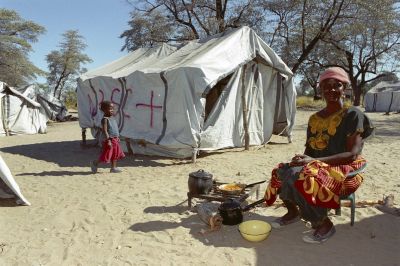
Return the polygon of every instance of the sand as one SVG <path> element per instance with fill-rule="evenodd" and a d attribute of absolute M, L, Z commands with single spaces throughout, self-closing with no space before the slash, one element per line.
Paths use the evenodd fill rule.
<path fill-rule="evenodd" d="M 319 245 L 304 244 L 301 237 L 310 230 L 301 222 L 273 231 L 267 239 L 258 243 L 249 242 L 243 239 L 235 226 L 224 226 L 218 231 L 202 235 L 200 231 L 208 228 L 195 213 L 188 210 L 186 198 L 188 174 L 201 169 L 211 172 L 217 180 L 226 182 L 237 181 L 248 183 L 269 179 L 270 170 L 279 162 L 289 160 L 295 152 L 303 152 L 307 119 L 313 111 L 298 111 L 292 144 L 288 144 L 285 137 L 274 136 L 269 144 L 246 151 L 242 149 L 232 149 L 201 155 L 194 164 L 189 160 L 148 157 L 139 155 L 128 157 L 119 163 L 124 173 L 110 175 L 108 166 L 103 166 L 97 174 L 91 174 L 88 162 L 100 152 L 97 148 L 81 149 L 80 144 L 81 133 L 78 122 L 53 123 L 49 125 L 47 134 L 0 137 L 1 154 L 14 175 L 24 195 L 33 205 L 28 207 L 16 206 L 12 200 L 0 200 L 0 265 L 400 265 L 400 217 L 383 212 L 372 206 L 356 208 L 356 221 L 354 226 L 350 226 L 350 209 L 344 207 L 341 216 L 330 215 L 338 232 L 328 241 Z M 369 113 L 377 128 L 375 138 L 369 140 L 364 147 L 364 156 L 369 160 L 364 183 L 356 193 L 357 201 L 377 201 L 390 194 L 394 195 L 395 206 L 399 208 L 400 196 L 399 160 L 400 156 L 400 114 Z M 270 221 L 285 213 L 285 208 L 279 206 L 266 208 L 258 207 L 246 213 L 245 220 L 255 219 Z M 260 188 L 264 191 L 266 182 Z"/>

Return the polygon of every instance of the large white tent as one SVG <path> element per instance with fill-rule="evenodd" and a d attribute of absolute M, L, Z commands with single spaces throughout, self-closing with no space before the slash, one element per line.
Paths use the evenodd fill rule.
<path fill-rule="evenodd" d="M 32 99 L 36 94 L 35 90 L 33 85 L 28 86 L 21 90 L 21 91 L 9 86 L 5 82 L 0 82 L 0 119 L 1 123 L 0 130 L 0 136 L 20 134 L 27 134 L 46 133 L 47 127 L 46 123 L 48 119 L 43 109 L 39 103 Z"/>
<path fill-rule="evenodd" d="M 395 111 L 396 112 L 400 111 L 400 83 L 380 82 L 365 94 L 364 99 L 364 106 L 366 111 L 371 112 L 391 112 Z"/>
<path fill-rule="evenodd" d="M 290 137 L 295 117 L 295 92 L 292 72 L 279 57 L 254 31 L 246 26 L 204 39 L 192 41 L 175 51 L 169 46 L 147 49 L 142 48 L 123 58 L 98 69 L 87 73 L 78 79 L 78 106 L 80 126 L 84 128 L 99 128 L 102 113 L 99 109 L 99 103 L 104 100 L 111 100 L 117 108 L 116 116 L 121 135 L 130 139 L 135 153 L 150 154 L 177 157 L 188 157 L 199 150 L 213 150 L 230 147 L 243 147 L 246 134 L 249 138 L 250 145 L 258 145 L 268 142 L 272 134 L 284 134 Z"/>

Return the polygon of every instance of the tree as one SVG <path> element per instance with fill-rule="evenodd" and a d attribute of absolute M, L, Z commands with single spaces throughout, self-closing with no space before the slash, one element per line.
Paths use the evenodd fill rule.
<path fill-rule="evenodd" d="M 8 85 L 17 87 L 25 85 L 30 81 L 40 75 L 44 75 L 44 72 L 35 66 L 29 61 L 28 56 L 32 49 L 31 43 L 37 42 L 39 35 L 45 32 L 45 28 L 31 21 L 25 20 L 19 16 L 16 11 L 0 8 L 0 80 L 8 83 Z"/>
<path fill-rule="evenodd" d="M 351 82 L 354 98 L 353 105 L 359 105 L 362 89 L 368 83 L 381 76 L 383 72 L 392 72 L 399 68 L 399 44 L 400 26 L 399 22 L 398 0 L 385 0 L 377 2 L 372 0 L 264 0 L 264 7 L 271 15 L 268 41 L 273 48 L 280 53 L 284 61 L 291 67 L 292 71 L 305 77 L 310 83 L 317 96 L 317 87 L 318 73 L 320 69 L 332 66 L 341 66 L 348 72 Z"/>
<path fill-rule="evenodd" d="M 130 51 L 140 47 L 151 46 L 156 43 L 167 42 L 174 42 L 181 43 L 222 32 L 230 28 L 235 28 L 243 25 L 247 25 L 256 29 L 261 29 L 265 19 L 262 11 L 259 7 L 259 0 L 190 0 L 152 0 L 140 1 L 128 0 L 134 8 L 129 23 L 130 29 L 123 32 L 120 37 L 125 39 L 125 45 L 121 48 Z"/>
<path fill-rule="evenodd" d="M 344 10 L 346 0 L 264 0 L 263 5 L 269 18 L 270 25 L 268 39 L 271 46 L 280 53 L 282 58 L 289 66 L 295 74 L 321 41 L 330 31 L 335 24 L 342 18 L 342 14 Z"/>
<path fill-rule="evenodd" d="M 76 78 L 82 73 L 87 70 L 81 66 L 92 61 L 87 55 L 82 52 L 86 47 L 83 36 L 79 35 L 77 30 L 69 30 L 62 35 L 63 39 L 59 46 L 61 50 L 53 50 L 45 57 L 48 64 L 49 72 L 47 79 L 49 85 L 53 92 L 54 97 L 61 99 L 63 92 L 76 87 Z"/>
<path fill-rule="evenodd" d="M 347 14 L 349 18 L 346 24 L 341 23 L 337 24 L 330 34 L 326 36 L 324 41 L 330 44 L 337 51 L 335 59 L 330 60 L 331 64 L 335 64 L 344 68 L 348 73 L 350 78 L 354 96 L 353 104 L 359 106 L 362 92 L 366 84 L 380 78 L 386 76 L 388 71 L 394 73 L 399 68 L 400 50 L 400 15 L 395 9 L 396 0 L 384 0 L 377 2 L 370 0 L 368 1 L 354 1 L 349 7 Z"/>

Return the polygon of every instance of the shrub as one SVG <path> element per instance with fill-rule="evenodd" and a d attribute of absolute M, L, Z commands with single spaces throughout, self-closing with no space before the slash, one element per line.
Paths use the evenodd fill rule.
<path fill-rule="evenodd" d="M 68 109 L 76 109 L 77 107 L 77 95 L 75 91 L 67 91 L 65 97 L 65 105 L 67 108 Z"/>

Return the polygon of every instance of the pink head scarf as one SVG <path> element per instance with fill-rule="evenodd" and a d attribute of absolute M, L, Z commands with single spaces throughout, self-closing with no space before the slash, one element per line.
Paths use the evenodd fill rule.
<path fill-rule="evenodd" d="M 345 71 L 345 70 L 339 67 L 333 67 L 326 69 L 321 75 L 319 79 L 319 81 L 320 85 L 322 81 L 332 78 L 337 80 L 341 82 L 349 84 L 350 82 L 348 75 Z"/>

